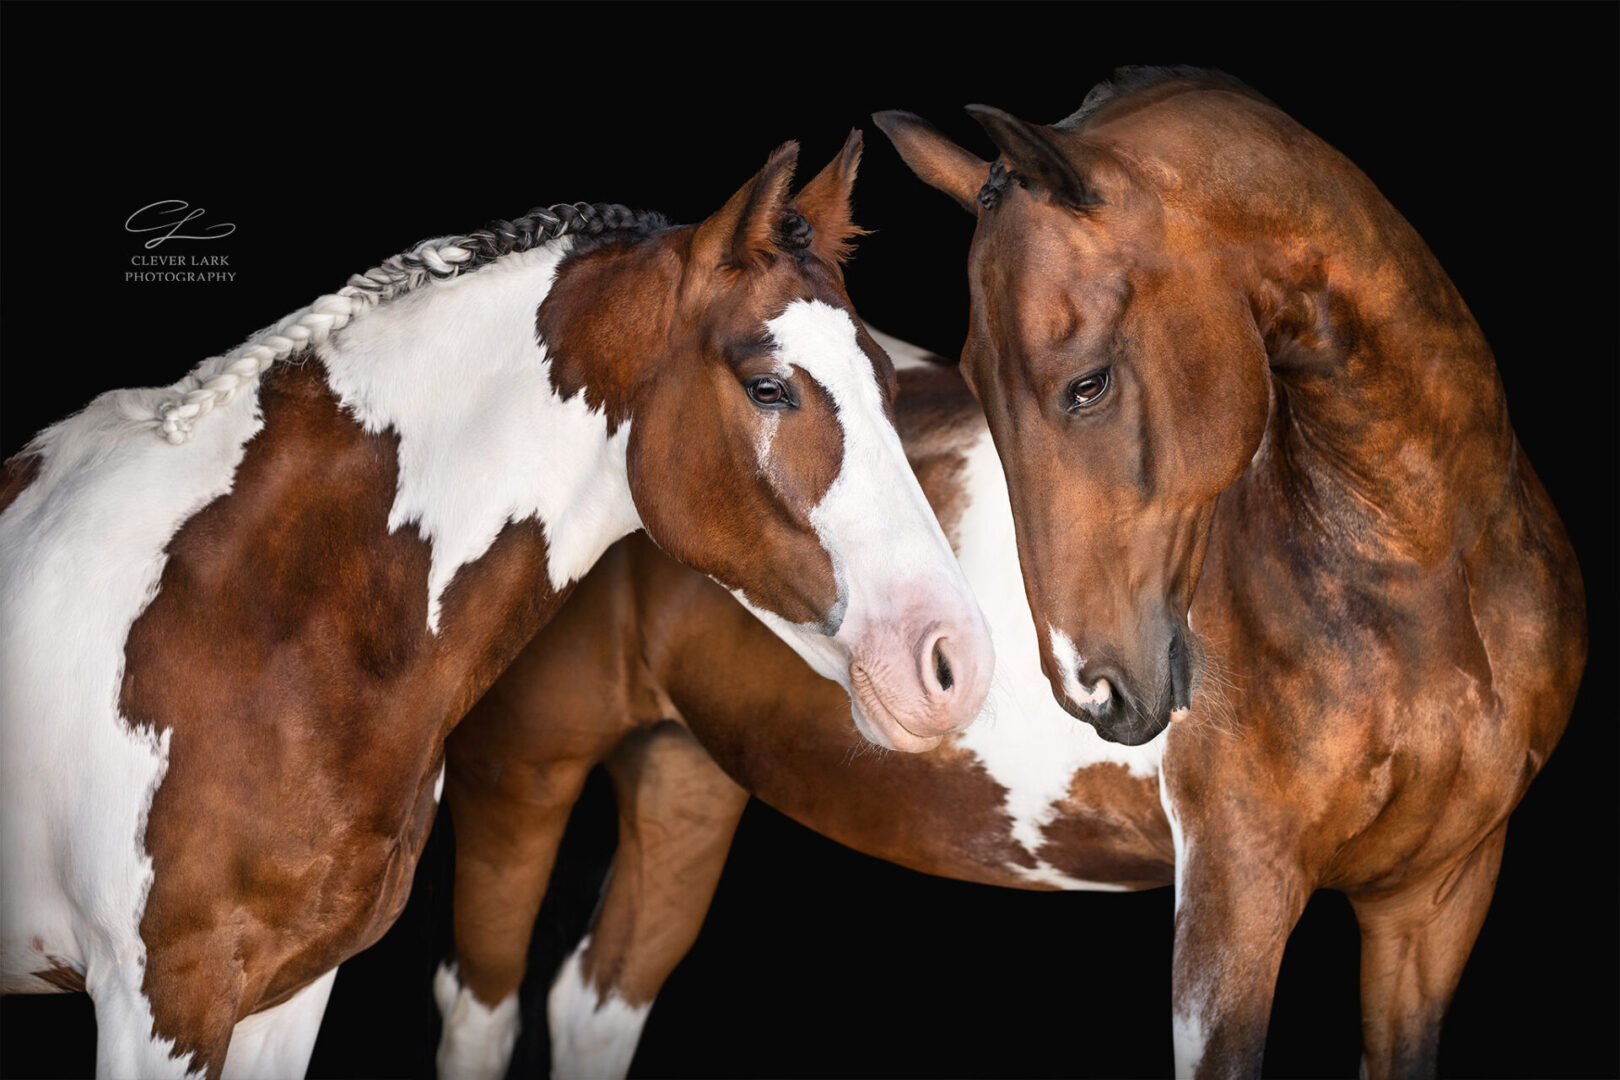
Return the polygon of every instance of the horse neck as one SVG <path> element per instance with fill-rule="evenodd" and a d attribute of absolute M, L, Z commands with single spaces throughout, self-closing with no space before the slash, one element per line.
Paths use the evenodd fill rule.
<path fill-rule="evenodd" d="M 1335 189 L 1343 205 L 1310 207 L 1288 240 L 1257 257 L 1249 294 L 1271 359 L 1271 413 L 1264 439 L 1247 475 L 1285 496 L 1271 504 L 1276 512 L 1313 517 L 1312 542 L 1343 550 L 1365 560 L 1430 565 L 1471 542 L 1503 491 L 1503 477 L 1511 467 L 1513 439 L 1494 359 L 1472 314 L 1421 238 L 1359 171 Z"/>
<path fill-rule="evenodd" d="M 398 436 L 398 481 L 388 523 L 391 531 L 413 524 L 431 546 L 428 622 L 436 630 L 443 593 L 459 568 L 481 557 L 508 523 L 535 519 L 544 527 L 548 578 L 556 593 L 584 574 L 610 544 L 641 525 L 625 477 L 629 419 L 611 428 L 603 411 L 589 407 L 584 393 L 560 395 L 551 376 L 552 359 L 536 331 L 536 311 L 552 287 L 569 246 L 566 239 L 499 260 L 477 272 L 407 293 L 350 325 L 317 354 L 342 405 L 373 434 L 391 430 Z"/>

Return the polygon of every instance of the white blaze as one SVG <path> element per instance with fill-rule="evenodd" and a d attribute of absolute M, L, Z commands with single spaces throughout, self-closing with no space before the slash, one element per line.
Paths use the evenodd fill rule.
<path fill-rule="evenodd" d="M 822 634 L 818 626 L 790 622 L 751 603 L 739 590 L 732 593 L 819 673 L 849 689 L 849 651 L 842 642 L 854 639 L 871 619 L 885 615 L 884 590 L 891 582 L 934 575 L 966 605 L 974 602 L 952 559 L 950 548 L 907 462 L 898 435 L 886 414 L 883 395 L 870 359 L 858 344 L 856 327 L 847 312 L 816 300 L 796 300 L 767 324 L 779 362 L 804 372 L 824 389 L 836 408 L 843 439 L 842 470 L 809 516 L 833 564 L 844 616 L 837 641 Z"/>

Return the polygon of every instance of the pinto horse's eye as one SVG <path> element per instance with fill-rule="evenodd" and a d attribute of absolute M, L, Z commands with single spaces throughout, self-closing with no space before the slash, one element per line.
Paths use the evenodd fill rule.
<path fill-rule="evenodd" d="M 1067 388 L 1065 406 L 1068 411 L 1073 412 L 1093 405 L 1105 395 L 1111 384 L 1110 369 L 1104 368 L 1074 380 Z"/>
<path fill-rule="evenodd" d="M 751 400 L 763 408 L 778 409 L 792 408 L 796 407 L 786 383 L 776 376 L 765 375 L 748 379 L 744 385 Z"/>

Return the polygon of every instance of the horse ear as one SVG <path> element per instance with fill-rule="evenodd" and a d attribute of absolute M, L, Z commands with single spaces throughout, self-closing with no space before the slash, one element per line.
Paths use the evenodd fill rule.
<path fill-rule="evenodd" d="M 1064 136 L 1051 128 L 1025 122 L 1001 110 L 981 105 L 970 105 L 965 108 L 985 129 L 1013 170 L 1036 182 L 1062 202 L 1073 207 L 1096 205 L 1103 201 L 1057 142 Z"/>
<path fill-rule="evenodd" d="M 788 190 L 798 157 L 798 142 L 788 141 L 774 151 L 761 171 L 736 192 L 721 209 L 697 227 L 692 246 L 694 263 L 709 266 L 747 266 L 771 250 L 774 236 L 787 201 Z"/>
<path fill-rule="evenodd" d="M 814 255 L 828 262 L 841 263 L 852 253 L 854 238 L 867 233 L 852 222 L 851 193 L 863 147 L 863 137 L 859 129 L 852 129 L 839 155 L 810 180 L 792 201 L 791 207 L 810 223 L 813 233 L 809 246 Z"/>
<path fill-rule="evenodd" d="M 892 142 L 909 168 L 924 182 L 950 196 L 969 213 L 977 215 L 979 208 L 975 198 L 988 177 L 989 164 L 953 142 L 919 116 L 899 109 L 874 113 L 873 120 Z"/>

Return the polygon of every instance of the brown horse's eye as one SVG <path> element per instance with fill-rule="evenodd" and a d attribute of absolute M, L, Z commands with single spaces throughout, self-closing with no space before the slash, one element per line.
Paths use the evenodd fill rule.
<path fill-rule="evenodd" d="M 748 395 L 760 407 L 777 409 L 796 407 L 785 382 L 774 376 L 767 375 L 749 379 L 745 384 Z"/>
<path fill-rule="evenodd" d="M 1071 412 L 1093 405 L 1105 395 L 1110 385 L 1110 369 L 1105 368 L 1074 380 L 1067 388 L 1065 406 Z"/>

